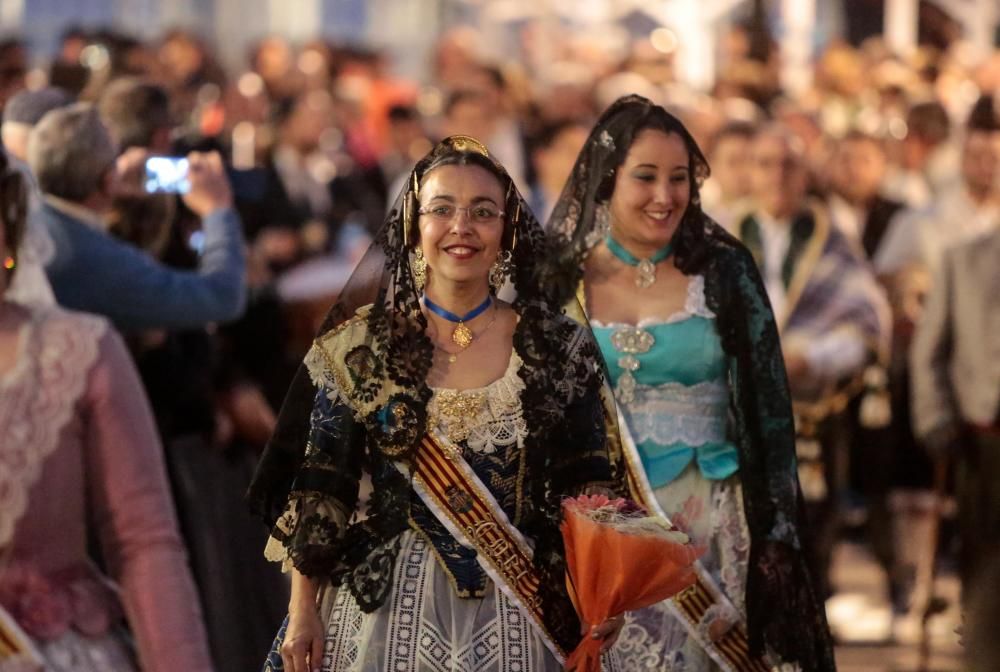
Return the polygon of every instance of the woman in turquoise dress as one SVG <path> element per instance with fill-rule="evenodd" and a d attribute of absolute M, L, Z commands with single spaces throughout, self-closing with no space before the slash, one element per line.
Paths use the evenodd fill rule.
<path fill-rule="evenodd" d="M 572 306 L 579 297 L 605 359 L 615 389 L 634 496 L 705 546 L 695 590 L 628 616 L 616 648 L 626 670 L 704 670 L 835 669 L 826 619 L 807 569 L 799 519 L 801 497 L 796 473 L 792 411 L 775 323 L 758 273 L 748 250 L 702 213 L 697 190 L 709 168 L 698 146 L 679 120 L 646 99 L 631 95 L 614 103 L 602 116 L 581 153 L 547 227 L 553 249 L 546 272 L 547 286 Z"/>

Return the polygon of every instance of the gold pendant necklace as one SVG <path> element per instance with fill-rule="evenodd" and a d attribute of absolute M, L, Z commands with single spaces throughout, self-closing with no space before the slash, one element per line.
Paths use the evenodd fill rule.
<path fill-rule="evenodd" d="M 456 363 L 458 356 L 468 349 L 477 338 L 490 329 L 497 319 L 498 309 L 494 306 L 493 316 L 478 334 L 473 333 L 471 329 L 463 323 L 460 323 L 451 334 L 451 341 L 462 349 L 457 352 L 450 352 L 435 342 L 434 347 L 448 356 L 448 363 Z M 462 334 L 456 336 L 461 328 Z"/>
<path fill-rule="evenodd" d="M 494 302 L 492 296 L 488 294 L 485 300 L 476 307 L 464 315 L 458 315 L 438 305 L 427 296 L 423 297 L 424 306 L 433 313 L 451 322 L 456 323 L 451 335 L 452 342 L 463 350 L 471 345 L 474 339 L 474 335 L 465 322 L 474 319 L 487 310 Z"/>
<path fill-rule="evenodd" d="M 451 339 L 453 343 L 464 350 L 466 348 L 470 346 L 474 339 L 473 332 L 464 324 L 466 323 L 460 321 L 452 332 Z"/>

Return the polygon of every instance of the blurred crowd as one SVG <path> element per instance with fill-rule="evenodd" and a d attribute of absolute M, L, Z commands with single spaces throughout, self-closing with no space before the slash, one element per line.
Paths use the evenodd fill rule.
<path fill-rule="evenodd" d="M 440 35 L 422 81 L 400 80 L 380 51 L 319 41 L 297 44 L 272 36 L 255 43 L 241 72 L 223 72 L 208 45 L 191 32 L 172 31 L 149 43 L 109 31 L 67 30 L 48 65 L 30 70 L 24 46 L 13 39 L 0 44 L 0 99 L 3 147 L 33 184 L 29 221 L 44 224 L 55 244 L 45 270 L 59 305 L 107 317 L 124 337 L 152 406 L 180 529 L 189 557 L 213 658 L 239 670 L 258 667 L 288 604 L 284 579 L 261 557 L 266 533 L 246 512 L 242 496 L 292 377 L 327 310 L 383 221 L 413 164 L 441 137 L 462 132 L 482 140 L 509 171 L 541 222 L 548 217 L 598 114 L 620 95 L 639 92 L 683 118 L 705 152 L 712 172 L 701 193 L 704 210 L 755 250 L 766 270 L 773 245 L 795 248 L 796 241 L 772 242 L 767 224 L 809 209 L 843 237 L 880 295 L 870 300 L 878 317 L 867 356 L 844 343 L 821 356 L 829 379 L 817 389 L 804 380 L 819 364 L 785 353 L 793 389 L 807 389 L 796 400 L 803 490 L 816 533 L 816 568 L 825 576 L 833 543 L 845 533 L 865 534 L 886 575 L 886 596 L 900 620 L 935 609 L 932 581 L 936 551 L 956 559 L 963 581 L 973 582 L 1000 538 L 1000 460 L 990 454 L 1000 435 L 1000 354 L 995 351 L 998 305 L 986 296 L 998 289 L 1000 254 L 970 262 L 967 242 L 1000 236 L 1000 51 L 976 59 L 957 41 L 899 57 L 875 37 L 858 46 L 832 43 L 817 56 L 810 87 L 794 96 L 782 89 L 780 51 L 767 35 L 736 25 L 723 36 L 716 83 L 710 92 L 692 91 L 675 77 L 676 40 L 664 32 L 611 48 L 566 34 L 525 30 L 516 56 L 497 62 L 480 54 L 483 36 L 465 26 Z M 191 187 L 183 196 L 142 190 L 146 157 L 189 157 Z M 964 534 L 938 522 L 956 497 L 960 510 L 987 508 Z M 770 297 L 777 313 L 794 310 L 795 284 Z M 954 537 L 983 539 L 980 546 L 950 553 Z M 981 297 L 955 299 L 955 286 L 978 288 Z M 764 282 L 782 281 L 773 260 Z M 964 278 L 977 263 L 984 269 L 978 279 Z M 930 543 L 911 543 L 920 528 Z"/>

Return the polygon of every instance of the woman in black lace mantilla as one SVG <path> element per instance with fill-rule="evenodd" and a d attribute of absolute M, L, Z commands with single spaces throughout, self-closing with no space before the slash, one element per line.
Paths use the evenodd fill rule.
<path fill-rule="evenodd" d="M 273 529 L 266 554 L 294 572 L 290 616 L 264 669 L 312 669 L 335 670 L 428 669 L 559 670 L 560 655 L 580 641 L 580 624 L 565 590 L 565 561 L 559 524 L 561 498 L 593 490 L 622 492 L 625 488 L 612 399 L 591 330 L 566 316 L 541 291 L 535 268 L 545 246 L 544 234 L 503 168 L 474 139 L 458 136 L 443 141 L 418 163 L 376 239 L 328 317 L 285 401 L 277 430 L 260 463 L 248 498 Z M 417 478 L 429 437 L 445 448 L 488 490 L 500 515 L 530 547 L 542 616 L 532 622 L 492 577 L 474 545 L 463 543 Z M 447 489 L 448 504 L 463 512 L 464 495 Z M 615 637 L 620 621 L 599 625 L 600 635 Z M 500 288 L 517 297 L 509 303 L 496 298 Z"/>
<path fill-rule="evenodd" d="M 824 610 L 807 569 L 800 518 L 801 496 L 797 477 L 792 408 L 775 322 L 754 260 L 745 248 L 702 212 L 697 189 L 710 170 L 704 156 L 682 123 L 659 106 L 637 95 L 616 100 L 594 127 L 548 223 L 552 248 L 543 283 L 573 310 L 581 303 L 607 362 L 621 412 L 624 451 L 635 496 L 662 512 L 709 549 L 701 562 L 705 584 L 714 585 L 716 596 L 697 622 L 684 621 L 666 604 L 631 614 L 616 648 L 630 669 L 757 669 L 719 661 L 729 653 L 715 644 L 725 632 L 739 633 L 742 642 L 730 645 L 762 660 L 761 665 L 794 664 L 810 672 L 836 669 Z"/>

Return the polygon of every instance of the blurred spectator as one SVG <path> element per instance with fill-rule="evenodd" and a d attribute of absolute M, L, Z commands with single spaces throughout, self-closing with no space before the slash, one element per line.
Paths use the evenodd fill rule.
<path fill-rule="evenodd" d="M 572 121 L 562 121 L 547 125 L 534 137 L 531 155 L 535 178 L 531 191 L 531 210 L 543 225 L 547 222 L 550 214 L 561 194 L 564 186 L 572 171 L 577 157 L 585 144 L 590 131 L 589 127 L 583 123 Z"/>
<path fill-rule="evenodd" d="M 906 119 L 906 134 L 902 142 L 900 163 L 888 176 L 886 186 L 886 197 L 901 201 L 910 208 L 925 208 L 936 195 L 953 183 L 958 169 L 958 162 L 954 146 L 950 142 L 951 124 L 946 109 L 939 103 L 934 101 L 915 104 L 910 110 Z"/>
<path fill-rule="evenodd" d="M 106 89 L 99 100 L 97 109 L 119 152 L 135 148 L 143 149 L 154 155 L 171 155 L 171 123 L 168 94 L 161 86 L 139 79 L 126 77 L 114 81 Z M 162 255 L 169 241 L 177 212 L 175 195 L 159 193 L 116 194 L 105 218 L 110 232 L 157 257 Z"/>
<path fill-rule="evenodd" d="M 283 362 L 282 323 L 273 296 L 251 286 L 245 316 L 211 334 L 201 328 L 150 335 L 132 340 L 133 353 L 156 411 L 183 534 L 190 551 L 214 660 L 224 669 L 246 669 L 258 663 L 257 651 L 267 646 L 283 616 L 287 588 L 279 572 L 255 552 L 261 544 L 261 530 L 243 506 L 243 496 L 257 455 L 272 432 L 276 416 L 253 375 L 261 370 L 268 371 Z M 170 154 L 171 125 L 168 94 L 157 84 L 125 77 L 111 84 L 102 97 L 99 108 L 111 134 L 123 146 Z M 109 220 L 113 234 L 157 255 L 151 236 L 157 231 L 172 233 L 175 194 L 132 194 L 116 197 Z M 232 618 L 232 605 L 241 596 L 250 609 L 242 618 Z M 250 355 L 237 344 L 250 340 L 261 346 Z M 168 257 L 179 262 L 178 250 L 172 249 Z M 230 540 L 223 548 L 217 544 L 220 537 Z"/>
<path fill-rule="evenodd" d="M 260 76 L 272 101 L 278 104 L 284 103 L 295 97 L 301 84 L 301 72 L 295 69 L 294 53 L 290 44 L 283 37 L 272 35 L 261 40 L 251 48 L 249 60 L 252 71 Z"/>
<path fill-rule="evenodd" d="M 196 116 L 204 103 L 199 96 L 204 96 L 211 101 L 213 92 L 216 99 L 226 78 L 206 46 L 194 33 L 179 29 L 167 31 L 156 50 L 157 73 L 170 95 L 172 118 L 179 124 L 201 130 L 207 121 Z"/>
<path fill-rule="evenodd" d="M 725 228 L 732 230 L 736 219 L 750 207 L 749 198 L 751 192 L 750 173 L 750 147 L 754 132 L 754 125 L 738 121 L 728 123 L 716 132 L 707 145 L 707 157 L 712 170 L 711 175 L 700 190 L 703 210 Z"/>
<path fill-rule="evenodd" d="M 884 149 L 879 139 L 857 130 L 851 130 L 839 141 L 832 153 L 829 180 L 831 191 L 828 200 L 834 222 L 841 232 L 862 249 L 866 257 L 874 262 L 876 270 L 880 270 L 878 253 L 890 230 L 897 222 L 895 216 L 903 207 L 903 203 L 884 197 L 882 191 L 887 169 L 887 160 Z"/>
<path fill-rule="evenodd" d="M 481 140 L 505 167 L 522 193 L 528 193 L 526 180 L 527 160 L 524 137 L 517 118 L 513 115 L 511 96 L 502 71 L 494 65 L 478 65 L 467 72 L 456 89 L 459 97 L 453 98 L 449 106 L 447 126 L 443 135 L 466 134 Z"/>
<path fill-rule="evenodd" d="M 783 128 L 772 124 L 757 131 L 751 146 L 754 210 L 737 224 L 737 233 L 757 260 L 780 332 L 784 357 L 797 418 L 800 477 L 814 539 L 815 577 L 825 586 L 837 524 L 837 500 L 844 486 L 842 476 L 846 450 L 841 414 L 853 385 L 867 365 L 883 354 L 888 338 L 888 306 L 868 267 L 845 236 L 831 224 L 829 214 L 821 203 L 806 201 L 806 168 L 800 140 Z"/>
<path fill-rule="evenodd" d="M 130 643 L 117 627 L 123 606 L 144 670 L 175 670 L 212 670 L 197 598 L 178 531 L 150 409 L 133 366 L 118 334 L 100 317 L 66 311 L 42 301 L 16 303 L 7 293 L 23 262 L 35 259 L 25 251 L 26 184 L 0 154 L 0 258 L 13 260 L 0 274 L 0 422 L 6 431 L 0 450 L 0 548 L 0 605 L 15 618 L 41 651 L 48 672 L 123 672 L 136 670 Z M 99 539 L 108 571 L 121 590 L 112 588 L 87 554 L 91 536 Z"/>
<path fill-rule="evenodd" d="M 387 182 L 390 186 L 389 194 L 398 194 L 402 189 L 391 187 L 400 179 L 405 180 L 416 161 L 429 151 L 432 145 L 420 114 L 416 108 L 409 105 L 401 104 L 390 107 L 388 113 L 388 147 L 380 162 Z"/>
<path fill-rule="evenodd" d="M 61 89 L 49 87 L 37 90 L 23 90 L 12 97 L 3 109 L 3 120 L 0 129 L 3 146 L 8 152 L 20 161 L 26 161 L 28 140 L 31 129 L 51 110 L 71 104 L 73 100 L 69 94 Z"/>
<path fill-rule="evenodd" d="M 83 53 L 89 42 L 90 37 L 88 32 L 79 26 L 68 26 L 60 36 L 58 53 L 49 67 L 48 78 L 50 85 L 61 88 L 69 92 L 75 98 L 84 90 L 90 77 L 90 71 L 83 63 Z"/>
<path fill-rule="evenodd" d="M 237 317 L 244 308 L 244 260 L 240 221 L 233 210 L 230 190 L 218 154 L 190 154 L 190 189 L 183 201 L 202 219 L 205 233 L 204 253 L 196 273 L 165 268 L 149 256 L 108 236 L 103 218 L 117 190 L 131 183 L 126 176 L 141 173 L 144 156 L 132 153 L 116 163 L 117 149 L 92 106 L 80 104 L 48 113 L 30 134 L 27 158 L 46 200 L 37 215 L 43 220 L 55 243 L 55 255 L 46 268 L 59 302 L 69 308 L 84 309 L 107 316 L 122 329 L 195 326 Z"/>
<path fill-rule="evenodd" d="M 1000 311 L 1000 255 L 1000 227 L 982 236 L 945 250 L 914 339 L 911 360 L 913 383 L 913 415 L 916 434 L 935 458 L 953 460 L 957 467 L 957 493 L 960 542 L 960 572 L 963 583 L 963 600 L 968 602 L 977 590 L 976 579 L 986 560 L 1000 552 L 1000 341 L 996 334 Z"/>
<path fill-rule="evenodd" d="M 171 150 L 171 131 L 173 126 L 170 115 L 170 105 L 167 91 L 153 82 L 124 76 L 112 82 L 103 93 L 97 105 L 98 112 L 113 141 L 121 152 L 133 147 L 146 148 L 151 154 L 168 155 Z"/>
<path fill-rule="evenodd" d="M 10 98 L 25 87 L 25 79 L 27 71 L 27 52 L 25 46 L 19 39 L 1 39 L 0 44 L 0 108 L 4 107 Z"/>
<path fill-rule="evenodd" d="M 980 115 L 972 115 L 962 146 L 960 182 L 941 194 L 927 210 L 914 213 L 898 226 L 880 251 L 878 265 L 884 272 L 896 271 L 912 264 L 922 265 L 935 275 L 942 255 L 951 247 L 994 229 L 1000 219 L 1000 123 L 995 116 Z M 992 106 L 991 98 L 984 98 L 979 108 L 988 108 Z"/>
<path fill-rule="evenodd" d="M 920 299 L 908 297 L 916 288 L 911 271 L 889 274 L 882 273 L 880 252 L 901 222 L 902 203 L 885 198 L 882 193 L 887 161 L 881 140 L 857 130 L 852 130 L 838 143 L 833 152 L 829 174 L 831 193 L 828 199 L 835 224 L 872 262 L 890 301 L 893 319 L 892 341 L 888 360 L 866 370 L 866 386 L 880 388 L 878 393 L 857 397 L 849 407 L 851 481 L 865 498 L 870 543 L 888 578 L 890 600 L 898 616 L 907 611 L 918 558 L 897 556 L 894 519 L 911 525 L 922 517 L 913 495 L 913 490 L 930 488 L 931 471 L 913 437 L 909 407 L 910 383 L 908 356 L 914 320 L 918 317 L 912 308 Z M 870 407 L 880 397 L 881 408 Z M 896 509 L 890 512 L 890 500 Z"/>
<path fill-rule="evenodd" d="M 972 581 L 984 566 L 984 561 L 1000 550 L 1000 422 L 1000 339 L 996 339 L 996 319 L 1000 312 L 997 291 L 988 291 L 1000 286 L 1000 211 L 996 207 L 996 191 L 1000 182 L 1000 114 L 988 96 L 978 104 L 970 118 L 963 159 L 963 175 L 970 195 L 984 191 L 993 201 L 992 220 L 983 219 L 984 234 L 939 248 L 933 284 L 914 336 L 911 354 L 914 431 L 933 457 L 955 461 L 957 467 L 956 482 L 961 549 L 959 569 L 964 587 L 963 600 L 968 601 Z M 955 226 L 968 221 L 950 218 L 946 223 Z M 954 217 L 969 217 L 969 213 L 955 213 Z"/>

